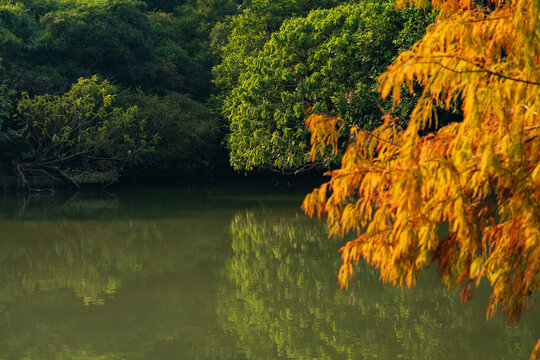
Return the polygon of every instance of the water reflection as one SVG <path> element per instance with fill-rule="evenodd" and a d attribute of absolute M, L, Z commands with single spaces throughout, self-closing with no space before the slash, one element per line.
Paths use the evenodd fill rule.
<path fill-rule="evenodd" d="M 192 199 L 183 191 L 172 195 L 179 205 L 149 203 L 150 213 L 144 213 L 139 202 L 137 207 L 116 198 L 106 199 L 83 198 L 69 202 L 59 201 L 54 205 L 43 203 L 26 204 L 26 210 L 5 216 L 0 222 L 2 233 L 0 240 L 0 359 L 211 359 L 234 358 L 234 341 L 223 334 L 216 321 L 215 308 L 216 267 L 223 263 L 229 249 L 225 233 L 230 221 L 229 209 L 204 213 L 212 217 L 186 211 L 195 201 L 204 204 L 200 196 Z"/>
<path fill-rule="evenodd" d="M 337 244 L 327 239 L 325 230 L 320 224 L 306 219 L 302 215 L 286 214 L 269 211 L 238 212 L 231 226 L 233 255 L 227 264 L 220 292 L 218 308 L 222 326 L 238 337 L 242 348 L 249 359 L 527 359 L 539 333 L 538 312 L 530 313 L 518 327 L 508 327 L 502 317 L 485 322 L 485 291 L 476 294 L 477 300 L 463 308 L 456 293 L 446 291 L 431 274 L 412 291 L 404 291 L 380 284 L 377 273 L 366 266 L 358 266 L 356 283 L 348 293 L 336 290 L 336 274 L 340 264 L 336 255 Z"/>
<path fill-rule="evenodd" d="M 457 294 L 449 293 L 431 278 L 411 291 L 403 291 L 379 284 L 377 273 L 367 267 L 359 267 L 357 282 L 349 292 L 338 291 L 336 276 L 340 261 L 337 250 L 341 241 L 329 240 L 324 225 L 301 214 L 298 208 L 303 192 L 278 192 L 274 189 L 192 188 L 126 192 L 115 195 L 57 196 L 36 201 L 15 200 L 0 202 L 0 359 L 153 359 L 398 359 L 514 359 L 527 358 L 540 331 L 539 310 L 527 313 L 518 327 L 509 328 L 502 317 L 484 322 L 485 296 L 462 309 Z"/>

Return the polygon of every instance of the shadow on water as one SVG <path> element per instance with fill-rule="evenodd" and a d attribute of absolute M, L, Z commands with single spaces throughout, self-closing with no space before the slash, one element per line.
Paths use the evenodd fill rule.
<path fill-rule="evenodd" d="M 358 266 L 356 282 L 349 291 L 340 291 L 335 277 L 341 262 L 337 250 L 344 240 L 328 239 L 324 224 L 303 215 L 298 207 L 307 189 L 235 186 L 134 189 L 109 193 L 58 194 L 54 197 L 24 200 L 13 198 L 0 202 L 0 359 L 373 359 L 526 359 L 540 333 L 540 309 L 529 311 L 517 326 L 509 327 L 502 316 L 485 322 L 485 309 L 489 289 L 480 289 L 472 303 L 462 307 L 457 293 L 448 292 L 431 273 L 414 289 L 405 291 L 381 284 L 375 271 L 366 266 Z"/>
<path fill-rule="evenodd" d="M 101 190 L 82 192 L 75 192 L 67 190 L 61 191 L 53 195 L 46 195 L 35 197 L 9 195 L 0 200 L 0 219 L 21 220 L 46 220 L 51 219 L 94 220 L 105 221 L 129 218 L 136 219 L 146 219 L 182 216 L 192 216 L 198 213 L 212 211 L 233 211 L 239 208 L 254 206 L 281 206 L 300 207 L 303 197 L 311 188 L 304 186 L 289 187 L 279 183 L 272 182 L 243 186 L 226 185 L 216 186 L 197 186 L 154 188 L 132 188 L 124 190 L 117 189 L 112 192 Z"/>

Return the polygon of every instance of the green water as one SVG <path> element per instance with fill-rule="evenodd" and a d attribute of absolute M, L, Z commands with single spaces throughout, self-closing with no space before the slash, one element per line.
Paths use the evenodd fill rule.
<path fill-rule="evenodd" d="M 429 271 L 415 289 L 403 291 L 380 283 L 376 271 L 360 264 L 356 276 L 357 280 L 348 291 L 340 291 L 335 277 L 341 262 L 337 250 L 344 240 L 328 239 L 324 225 L 303 215 L 298 207 L 306 190 L 281 189 L 270 186 L 254 188 L 244 187 L 198 187 L 154 190 L 142 189 L 104 193 L 65 195 L 25 200 L 14 198 L 0 201 L 0 359 L 90 359 L 94 360 L 123 359 L 427 359 L 527 359 L 540 335 L 540 311 L 538 307 L 524 314 L 519 324 L 510 327 L 502 315 L 485 322 L 485 312 L 490 290 L 482 287 L 475 291 L 473 301 L 462 308 L 458 293 L 447 291 Z"/>

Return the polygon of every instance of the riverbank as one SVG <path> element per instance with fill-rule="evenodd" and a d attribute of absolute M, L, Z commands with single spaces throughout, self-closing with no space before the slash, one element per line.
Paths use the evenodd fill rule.
<path fill-rule="evenodd" d="M 26 179 L 32 188 L 43 190 L 54 190 L 58 188 L 66 187 L 68 185 L 67 182 L 60 179 L 54 179 L 44 176 L 27 176 Z M 22 183 L 20 178 L 16 176 L 0 176 L 0 191 L 4 194 L 20 192 L 23 188 Z"/>
<path fill-rule="evenodd" d="M 107 185 L 99 184 L 90 184 L 82 185 L 83 189 L 103 188 L 105 187 L 110 190 L 121 188 L 146 187 L 156 188 L 180 185 L 208 185 L 213 184 L 217 185 L 232 184 L 248 187 L 252 185 L 265 185 L 276 188 L 284 188 L 300 186 L 303 187 L 315 187 L 321 184 L 325 180 L 321 171 L 313 171 L 297 175 L 285 175 L 273 172 L 258 171 L 247 174 L 237 174 L 231 173 L 226 175 L 216 176 L 196 176 L 186 177 L 182 179 L 176 178 L 135 179 L 130 177 L 122 178 L 118 182 Z M 31 188 L 39 192 L 44 191 L 55 191 L 59 189 L 65 189 L 73 186 L 72 184 L 62 179 L 54 179 L 44 176 L 30 176 L 26 178 L 29 183 Z M 0 194 L 6 195 L 19 193 L 23 192 L 23 188 L 20 178 L 15 176 L 0 176 Z"/>

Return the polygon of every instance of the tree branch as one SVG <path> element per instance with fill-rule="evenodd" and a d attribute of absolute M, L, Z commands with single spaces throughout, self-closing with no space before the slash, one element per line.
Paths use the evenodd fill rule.
<path fill-rule="evenodd" d="M 525 83 L 531 85 L 540 86 L 540 82 L 529 81 L 524 79 L 514 78 L 495 71 L 490 70 L 479 64 L 473 62 L 467 59 L 457 56 L 435 56 L 432 58 L 450 58 L 465 62 L 469 64 L 478 68 L 480 70 L 467 70 L 461 71 L 454 69 L 435 61 L 427 61 L 422 63 L 429 64 L 434 64 L 439 66 L 445 69 L 458 74 L 473 73 L 479 73 L 484 72 L 489 74 L 495 76 L 503 78 L 507 80 Z"/>

